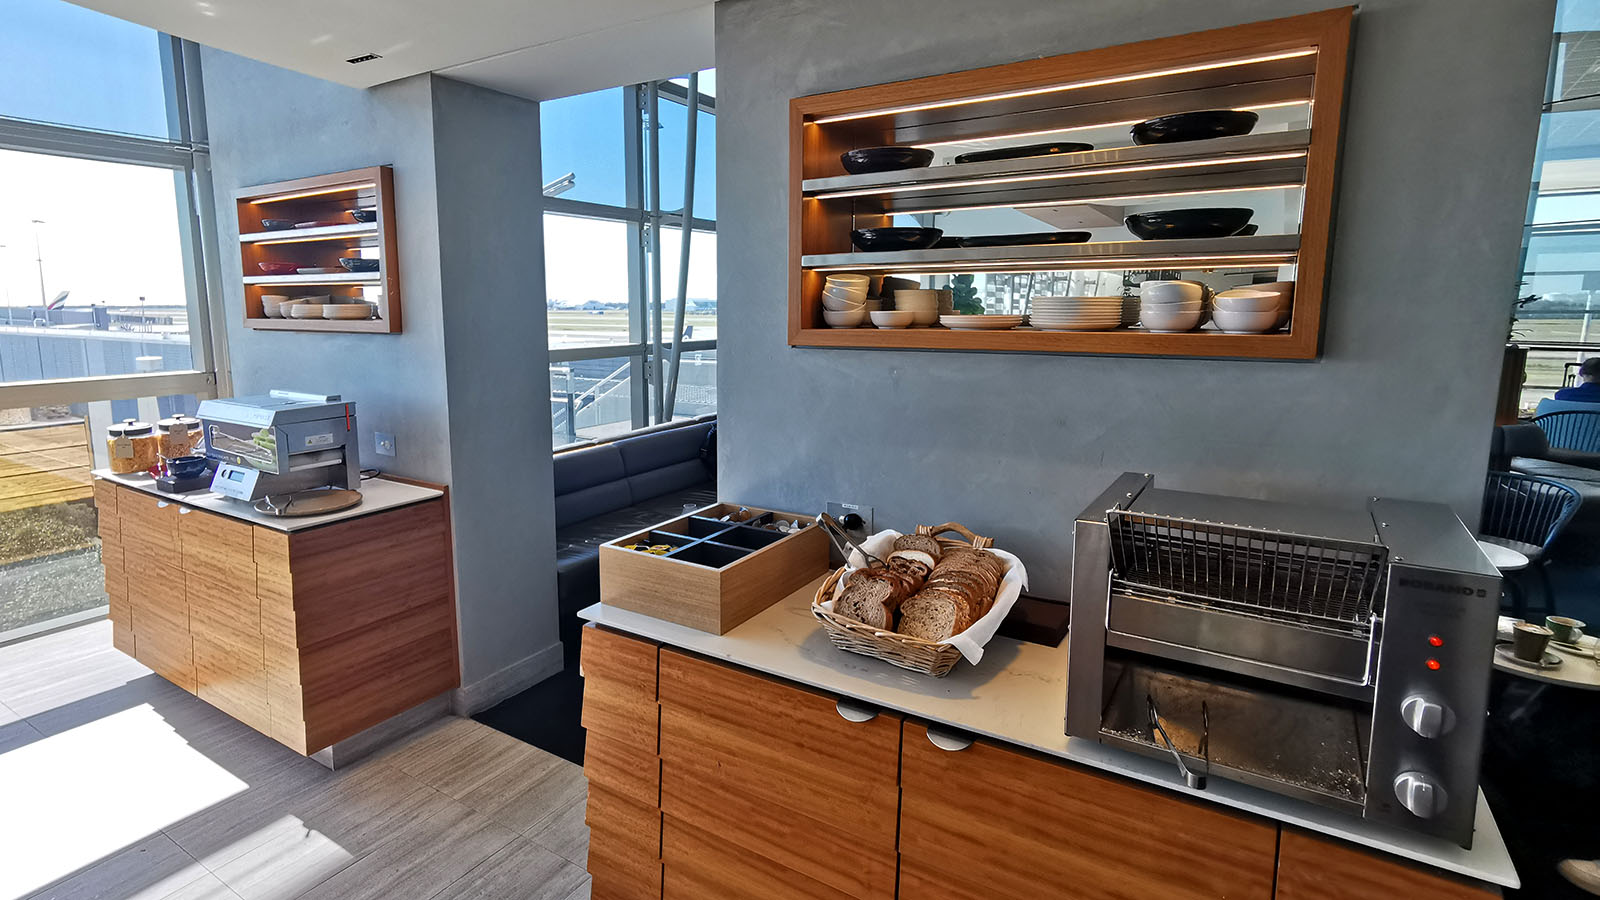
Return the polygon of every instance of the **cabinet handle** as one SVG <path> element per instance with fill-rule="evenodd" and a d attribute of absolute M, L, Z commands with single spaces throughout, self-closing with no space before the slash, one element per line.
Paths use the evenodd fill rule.
<path fill-rule="evenodd" d="M 179 506 L 179 515 L 185 515 L 189 514 L 193 511 L 191 508 Z"/>
<path fill-rule="evenodd" d="M 171 504 L 167 501 L 163 500 L 158 500 L 156 505 L 158 509 L 162 509 L 166 508 Z"/>
<path fill-rule="evenodd" d="M 841 717 L 852 723 L 864 723 L 875 719 L 879 713 L 876 708 L 844 699 L 839 699 L 836 704 L 836 710 Z"/>
<path fill-rule="evenodd" d="M 974 738 L 961 733 L 944 729 L 931 725 L 926 728 L 927 739 L 936 747 L 942 750 L 953 752 L 963 751 L 971 746 Z"/>

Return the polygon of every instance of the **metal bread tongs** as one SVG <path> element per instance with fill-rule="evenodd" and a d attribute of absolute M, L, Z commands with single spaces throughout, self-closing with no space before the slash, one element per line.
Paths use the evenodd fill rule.
<path fill-rule="evenodd" d="M 1202 724 L 1202 731 L 1198 749 L 1198 753 L 1205 765 L 1206 772 L 1198 774 L 1190 770 L 1186 764 L 1183 756 L 1178 750 L 1163 726 L 1158 708 L 1153 696 L 1147 694 L 1148 715 L 1153 739 L 1159 734 L 1161 742 L 1173 757 L 1186 785 L 1192 789 L 1205 790 L 1209 770 L 1209 715 L 1207 706 L 1203 700 L 1201 704 Z"/>
<path fill-rule="evenodd" d="M 817 520 L 834 545 L 844 556 L 848 564 L 851 550 L 857 551 L 870 566 L 874 565 L 887 567 L 887 563 L 854 543 L 850 538 L 847 531 L 830 514 L 824 513 L 818 516 Z"/>

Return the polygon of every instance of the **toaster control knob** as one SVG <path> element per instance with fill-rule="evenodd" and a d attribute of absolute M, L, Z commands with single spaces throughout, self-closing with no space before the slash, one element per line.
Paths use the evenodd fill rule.
<path fill-rule="evenodd" d="M 1428 776 L 1416 771 L 1407 771 L 1397 776 L 1394 782 L 1394 789 L 1399 802 L 1413 814 L 1420 818 L 1433 818 L 1445 809 L 1447 802 L 1447 795 L 1443 788 Z"/>
<path fill-rule="evenodd" d="M 1411 695 L 1401 703 L 1401 713 L 1407 725 L 1420 736 L 1426 738 L 1437 738 L 1449 732 L 1455 723 L 1455 717 L 1449 707 L 1421 695 Z"/>

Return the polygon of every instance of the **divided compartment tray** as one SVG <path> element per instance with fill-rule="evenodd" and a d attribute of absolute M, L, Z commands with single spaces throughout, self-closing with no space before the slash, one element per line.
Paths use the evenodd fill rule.
<path fill-rule="evenodd" d="M 811 516 L 748 508 L 755 515 L 740 524 L 720 520 L 742 508 L 738 503 L 712 505 L 605 543 L 600 548 L 601 601 L 606 605 L 647 615 L 710 633 L 721 634 L 825 574 L 828 568 L 828 540 Z M 786 534 L 753 526 L 778 518 L 802 523 L 800 531 Z M 671 544 L 675 549 L 661 556 L 625 548 L 634 543 Z"/>

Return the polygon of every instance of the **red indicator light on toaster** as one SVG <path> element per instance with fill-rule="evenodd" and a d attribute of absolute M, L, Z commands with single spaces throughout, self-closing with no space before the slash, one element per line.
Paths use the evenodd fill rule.
<path fill-rule="evenodd" d="M 1429 670 L 1436 671 L 1441 668 L 1441 664 L 1436 658 L 1428 658 L 1425 664 Z"/>
<path fill-rule="evenodd" d="M 1427 639 L 1430 646 L 1437 648 L 1444 646 L 1444 641 L 1439 635 L 1432 635 Z"/>

